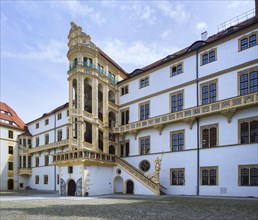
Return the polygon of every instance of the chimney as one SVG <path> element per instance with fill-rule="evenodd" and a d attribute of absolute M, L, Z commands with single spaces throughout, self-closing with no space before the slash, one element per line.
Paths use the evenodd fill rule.
<path fill-rule="evenodd" d="M 207 31 L 206 31 L 202 33 L 201 34 L 201 40 L 205 41 L 206 39 L 207 41 L 208 33 Z"/>

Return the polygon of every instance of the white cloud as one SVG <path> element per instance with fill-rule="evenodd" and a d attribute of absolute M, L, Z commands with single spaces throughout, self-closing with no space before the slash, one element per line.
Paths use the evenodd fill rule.
<path fill-rule="evenodd" d="M 27 51 L 21 52 L 16 52 L 2 51 L 2 56 L 5 57 L 9 58 L 26 59 L 24 60 L 46 61 L 54 63 L 67 63 L 67 60 L 65 55 L 67 50 L 67 49 L 66 45 L 60 42 L 56 41 L 51 41 L 47 44 L 38 44 L 36 47 L 26 46 L 25 47 Z"/>
<path fill-rule="evenodd" d="M 196 25 L 197 30 L 200 30 L 207 29 L 207 24 L 204 22 L 198 22 Z"/>
<path fill-rule="evenodd" d="M 160 36 L 162 36 L 160 37 L 164 40 L 168 40 L 172 39 L 173 34 L 172 30 L 168 29 L 164 31 L 163 31 Z"/>
<path fill-rule="evenodd" d="M 158 60 L 176 51 L 178 49 L 176 48 L 172 48 L 162 47 L 158 44 L 154 43 L 149 44 L 141 41 L 136 41 L 128 43 L 117 39 L 101 42 L 98 44 L 102 44 L 101 47 L 105 53 L 109 54 L 116 62 L 122 66 L 125 65 L 129 65 L 134 68 L 140 68 Z"/>
<path fill-rule="evenodd" d="M 233 1 L 227 5 L 227 9 L 233 9 L 238 7 L 247 5 L 248 3 L 248 1 Z"/>
<path fill-rule="evenodd" d="M 186 23 L 190 16 L 189 12 L 185 9 L 183 5 L 178 5 L 180 4 L 174 5 L 170 3 L 172 2 L 166 1 L 158 1 L 155 5 L 160 9 L 163 14 L 175 20 L 179 23 Z"/>
<path fill-rule="evenodd" d="M 127 18 L 134 21 L 135 20 L 139 19 L 149 24 L 155 24 L 157 20 L 156 16 L 155 15 L 155 10 L 148 5 L 145 4 L 140 2 L 133 2 L 128 5 L 128 4 L 120 6 L 120 10 L 124 13 L 126 13 Z"/>
<path fill-rule="evenodd" d="M 63 5 L 66 11 L 67 11 L 74 17 L 90 18 L 92 21 L 93 22 L 99 25 L 106 23 L 106 21 L 104 17 L 98 12 L 96 12 L 94 8 L 88 6 L 85 2 L 83 3 L 79 1 L 75 0 L 77 1 L 62 1 L 58 2 L 58 5 Z M 57 5 L 55 4 L 54 4 L 55 6 Z"/>

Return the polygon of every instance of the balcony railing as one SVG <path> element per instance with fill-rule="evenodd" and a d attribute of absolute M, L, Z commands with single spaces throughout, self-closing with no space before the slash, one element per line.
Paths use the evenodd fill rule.
<path fill-rule="evenodd" d="M 31 177 L 32 173 L 32 168 L 19 168 L 19 175 L 30 175 Z"/>
<path fill-rule="evenodd" d="M 163 115 L 147 119 L 148 120 L 139 121 L 117 127 L 112 132 L 119 133 L 125 133 L 144 129 L 153 127 L 162 126 L 175 122 L 185 121 L 186 122 L 190 122 L 196 118 L 220 113 L 224 115 L 228 114 L 230 118 L 230 111 L 235 111 L 235 110 L 258 104 L 258 91 L 257 93 L 249 94 L 244 96 L 240 96 L 225 100 L 223 100 L 210 104 L 191 108 L 177 112 Z"/>
<path fill-rule="evenodd" d="M 43 151 L 47 150 L 51 150 L 55 148 L 62 147 L 68 145 L 68 139 L 67 139 L 65 140 L 64 140 L 52 143 L 45 145 L 40 146 L 29 149 L 29 153 L 34 153 Z"/>
<path fill-rule="evenodd" d="M 82 150 L 78 150 L 70 152 L 66 152 L 55 154 L 53 156 L 53 160 L 52 164 L 55 165 L 61 165 L 62 163 L 69 162 L 89 163 L 92 163 L 102 165 L 105 163 L 109 164 L 110 165 L 115 165 L 115 155 L 113 155 L 102 153 L 93 152 L 89 150 L 84 150 L 86 149 Z"/>
<path fill-rule="evenodd" d="M 88 73 L 88 69 L 93 69 L 98 70 L 100 75 L 104 77 L 105 76 L 106 76 L 110 79 L 111 83 L 111 84 L 115 85 L 119 82 L 113 77 L 112 76 L 112 75 L 106 72 L 102 69 L 101 68 L 97 68 L 93 63 L 90 63 L 78 61 L 77 63 L 73 63 L 69 65 L 69 72 L 73 72 L 77 70 L 75 69 L 77 66 L 81 66 L 85 68 L 84 72 L 87 73 Z"/>

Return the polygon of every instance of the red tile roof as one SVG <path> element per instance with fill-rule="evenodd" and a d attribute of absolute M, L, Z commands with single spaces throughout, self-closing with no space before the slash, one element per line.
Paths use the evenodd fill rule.
<path fill-rule="evenodd" d="M 26 128 L 25 124 L 16 113 L 12 108 L 5 103 L 1 102 L 0 103 L 0 111 L 1 109 L 0 115 L 0 119 L 2 119 L 8 121 L 12 123 L 15 123 L 17 126 L 9 124 L 2 122 L 0 122 L 1 124 L 9 127 L 22 129 L 22 130 Z M 8 113 L 9 114 L 3 113 L 1 112 L 3 111 Z"/>
<path fill-rule="evenodd" d="M 219 32 L 216 34 L 211 36 L 205 41 L 198 41 L 194 42 L 191 46 L 185 48 L 159 60 L 144 67 L 143 68 L 134 70 L 130 75 L 129 73 L 129 78 L 123 80 L 118 83 L 120 83 L 136 76 L 144 72 L 152 69 L 161 65 L 165 63 L 173 60 L 177 58 L 202 47 L 206 45 L 214 42 L 234 33 L 241 30 L 254 24 L 258 24 L 258 18 L 254 17 L 253 17 L 234 26 L 232 26 L 223 31 Z"/>

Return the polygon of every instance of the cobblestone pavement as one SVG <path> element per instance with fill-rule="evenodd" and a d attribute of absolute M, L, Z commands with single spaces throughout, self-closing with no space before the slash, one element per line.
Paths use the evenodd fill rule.
<path fill-rule="evenodd" d="M 0 192 L 0 220 L 11 219 L 17 219 L 21 220 L 29 219 L 33 220 L 62 219 L 70 219 L 74 220 L 83 219 L 117 219 L 121 220 L 132 219 L 170 219 L 174 220 L 178 219 L 182 220 L 189 219 L 198 220 L 196 219 L 218 220 L 222 219 L 233 220 L 258 220 L 258 200 L 245 198 L 229 198 L 178 196 L 151 196 L 117 195 L 111 195 L 91 197 L 60 197 L 57 193 L 40 191 L 25 191 L 21 192 Z"/>

